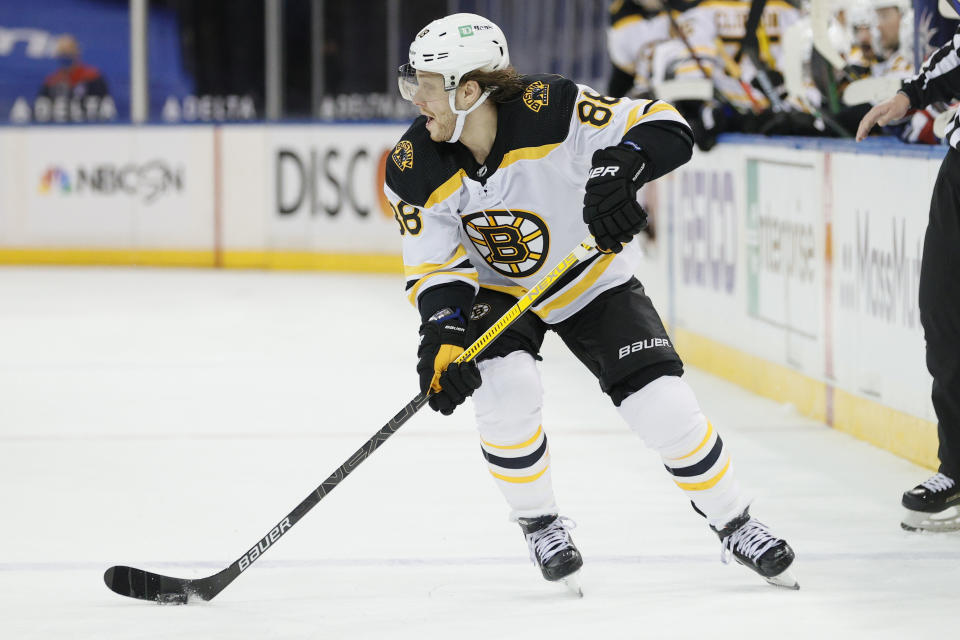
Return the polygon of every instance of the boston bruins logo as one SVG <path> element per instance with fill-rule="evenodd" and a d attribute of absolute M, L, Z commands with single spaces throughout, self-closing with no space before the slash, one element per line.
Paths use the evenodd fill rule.
<path fill-rule="evenodd" d="M 470 240 L 490 267 L 499 273 L 512 278 L 524 278 L 537 272 L 544 265 L 549 247 L 549 234 L 547 226 L 538 216 L 530 212 L 515 209 L 511 210 L 489 210 L 462 216 L 462 224 Z"/>
<path fill-rule="evenodd" d="M 470 320 L 474 321 L 479 319 L 485 316 L 489 313 L 492 308 L 490 304 L 484 303 L 475 303 L 472 308 L 470 316 Z"/>
<path fill-rule="evenodd" d="M 549 97 L 549 86 L 540 81 L 535 81 L 526 87 L 522 97 L 525 105 L 533 111 L 538 113 L 541 108 L 548 105 Z"/>
<path fill-rule="evenodd" d="M 413 166 L 413 150 L 412 143 L 406 140 L 401 140 L 394 149 L 391 155 L 394 162 L 401 172 Z"/>

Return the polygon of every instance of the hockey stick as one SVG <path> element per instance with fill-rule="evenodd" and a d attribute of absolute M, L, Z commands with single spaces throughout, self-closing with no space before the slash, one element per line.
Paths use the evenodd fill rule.
<path fill-rule="evenodd" d="M 846 62 L 830 41 L 829 26 L 831 18 L 831 9 L 830 0 L 812 0 L 810 6 L 810 17 L 813 34 L 813 47 L 835 70 L 844 71 L 846 66 Z"/>
<path fill-rule="evenodd" d="M 388 422 L 252 547 L 229 566 L 216 574 L 201 579 L 185 579 L 166 576 L 127 566 L 113 566 L 105 571 L 104 580 L 108 588 L 121 595 L 160 603 L 185 604 L 192 600 L 208 601 L 214 598 L 284 535 L 305 515 L 427 403 L 428 397 L 419 393 Z M 472 361 L 539 299 L 545 294 L 564 273 L 596 251 L 592 236 L 588 236 L 511 307 L 503 316 L 460 355 L 455 362 L 462 363 Z"/>
<path fill-rule="evenodd" d="M 764 109 L 763 106 L 756 97 L 750 84 L 743 80 L 742 71 L 736 61 L 732 58 L 726 50 L 724 44 L 720 38 L 715 38 L 715 44 L 719 56 L 723 63 L 729 76 L 736 79 L 751 103 L 755 114 L 763 113 Z"/>
<path fill-rule="evenodd" d="M 766 52 L 768 59 L 770 50 L 769 40 L 762 25 L 757 30 L 757 34 L 760 50 L 748 49 L 748 54 L 754 65 L 757 74 L 757 78 L 763 92 L 769 99 L 775 113 L 791 111 L 791 107 L 780 98 L 769 76 L 766 63 L 761 55 L 761 50 Z M 812 108 L 814 117 L 818 118 L 828 127 L 842 138 L 852 138 L 852 134 L 830 115 L 823 111 Z"/>
<path fill-rule="evenodd" d="M 735 62 L 740 62 L 746 49 L 759 45 L 757 34 L 763 12 L 768 0 L 752 0 L 744 30 L 745 34 L 734 57 Z"/>
<path fill-rule="evenodd" d="M 848 105 L 856 105 L 866 103 L 876 104 L 885 100 L 892 96 L 900 89 L 902 78 L 898 77 L 881 76 L 862 78 L 849 83 L 844 90 L 842 97 L 844 103 Z"/>
<path fill-rule="evenodd" d="M 746 52 L 755 69 L 757 79 L 763 93 L 769 101 L 772 109 L 775 113 L 784 112 L 790 110 L 780 97 L 767 71 L 767 65 L 762 56 L 760 49 L 765 48 L 769 51 L 769 42 L 766 38 L 765 32 L 761 26 L 757 28 L 756 36 L 759 44 L 759 48 L 747 47 Z"/>

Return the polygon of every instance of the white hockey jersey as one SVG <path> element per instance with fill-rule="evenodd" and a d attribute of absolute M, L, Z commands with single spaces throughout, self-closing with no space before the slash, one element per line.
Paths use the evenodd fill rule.
<path fill-rule="evenodd" d="M 724 77 L 731 75 L 731 69 L 725 67 L 723 57 L 733 60 L 746 34 L 746 25 L 751 7 L 749 0 L 706 0 L 680 15 L 678 23 L 688 41 L 713 76 L 719 89 L 735 102 L 748 107 L 751 103 L 738 81 L 751 82 L 757 74 L 750 58 L 742 57 L 739 63 L 741 77 Z M 761 16 L 760 22 L 773 60 L 766 61 L 775 69 L 780 69 L 782 57 L 781 39 L 784 32 L 802 17 L 799 10 L 783 0 L 768 0 Z M 677 70 L 678 77 L 687 74 L 700 75 L 698 64 L 689 64 Z"/>
<path fill-rule="evenodd" d="M 521 98 L 498 105 L 498 129 L 494 145 L 484 164 L 480 166 L 462 144 L 434 143 L 429 137 L 423 116 L 417 119 L 397 144 L 387 162 L 385 191 L 401 230 L 407 295 L 413 305 L 431 288 L 450 283 L 463 283 L 521 296 L 589 234 L 581 215 L 584 190 L 594 151 L 617 144 L 635 127 L 660 126 L 690 134 L 688 126 L 671 105 L 658 101 L 607 98 L 559 76 L 525 76 L 526 89 Z M 533 312 L 550 324 L 569 318 L 603 291 L 630 280 L 638 265 L 639 248 L 632 242 L 620 254 L 601 254 L 571 270 L 553 293 L 534 306 Z"/>
<path fill-rule="evenodd" d="M 750 0 L 706 0 L 680 15 L 678 22 L 694 46 L 716 47 L 722 44 L 730 57 L 735 56 L 739 47 L 746 35 L 746 25 L 751 7 Z M 801 17 L 801 12 L 794 6 L 783 0 L 768 0 L 761 15 L 760 24 L 769 42 L 776 69 L 782 56 L 781 38 L 784 32 Z"/>
<path fill-rule="evenodd" d="M 607 31 L 607 48 L 611 62 L 621 70 L 634 76 L 634 91 L 641 93 L 651 92 L 653 88 L 651 83 L 653 54 L 657 45 L 671 38 L 670 20 L 665 10 L 658 13 L 648 12 L 631 3 L 612 16 L 612 22 Z"/>

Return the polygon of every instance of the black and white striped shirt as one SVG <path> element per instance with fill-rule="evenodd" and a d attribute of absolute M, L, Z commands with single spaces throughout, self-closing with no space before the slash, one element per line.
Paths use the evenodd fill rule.
<path fill-rule="evenodd" d="M 912 108 L 919 109 L 935 102 L 951 102 L 960 98 L 960 27 L 950 40 L 928 58 L 917 75 L 902 83 L 901 91 L 908 97 Z M 944 132 L 944 138 L 951 147 L 960 150 L 960 111 L 959 109 Z"/>

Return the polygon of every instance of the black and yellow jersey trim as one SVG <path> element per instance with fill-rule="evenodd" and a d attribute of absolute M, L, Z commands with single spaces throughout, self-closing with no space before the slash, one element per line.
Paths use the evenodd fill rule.
<path fill-rule="evenodd" d="M 431 286 L 445 283 L 460 282 L 471 284 L 474 288 L 478 287 L 478 274 L 466 254 L 464 246 L 460 246 L 451 258 L 442 264 L 429 263 L 413 266 L 404 265 L 406 281 L 406 290 L 409 302 L 417 307 L 418 298 L 426 283 L 430 282 Z"/>
<path fill-rule="evenodd" d="M 663 112 L 672 112 L 679 115 L 679 112 L 671 105 L 665 102 L 658 100 L 643 100 L 631 109 L 628 115 L 627 122 L 624 128 L 624 134 L 645 119 L 658 113 Z"/>
<path fill-rule="evenodd" d="M 498 170 L 520 160 L 542 158 L 566 140 L 570 132 L 570 124 L 579 90 L 575 83 L 561 76 L 545 74 L 523 76 L 522 81 L 527 87 L 536 83 L 541 85 L 541 90 L 547 98 L 535 111 L 524 102 L 522 96 L 497 105 L 498 112 L 496 137 L 489 153 L 483 164 L 478 163 L 469 151 L 461 144 L 452 145 L 460 167 L 464 168 L 466 176 L 483 183 Z"/>
<path fill-rule="evenodd" d="M 411 158 L 402 168 L 392 160 L 392 154 L 386 161 L 385 181 L 387 186 L 405 202 L 413 206 L 427 208 L 441 202 L 459 189 L 464 174 L 458 163 L 454 153 L 454 145 L 433 142 L 425 125 L 428 118 L 420 116 L 412 123 L 395 147 L 395 151 L 402 146 L 405 158 Z"/>
<path fill-rule="evenodd" d="M 538 82 L 543 86 L 548 99 L 535 111 L 527 106 L 521 96 L 498 105 L 497 134 L 490 152 L 483 165 L 479 164 L 462 143 L 439 143 L 432 140 L 425 126 L 426 116 L 417 117 L 394 148 L 402 148 L 404 158 L 413 158 L 402 166 L 388 158 L 386 166 L 386 185 L 405 202 L 418 207 L 430 208 L 444 202 L 459 191 L 466 176 L 483 182 L 498 169 L 520 160 L 542 158 L 564 141 L 568 137 L 571 117 L 579 90 L 574 82 L 557 75 L 530 75 L 522 78 L 525 87 Z"/>

